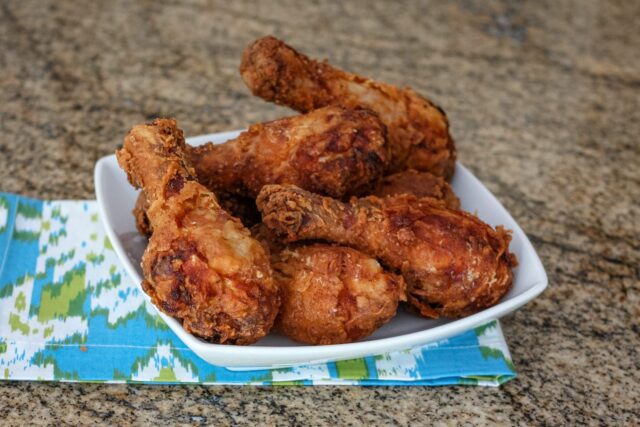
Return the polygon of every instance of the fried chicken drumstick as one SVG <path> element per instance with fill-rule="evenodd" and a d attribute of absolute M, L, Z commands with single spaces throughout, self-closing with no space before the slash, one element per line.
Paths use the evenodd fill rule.
<path fill-rule="evenodd" d="M 428 198 L 418 199 L 414 196 L 404 195 L 381 199 L 373 196 L 343 203 L 334 199 L 313 194 L 292 186 L 269 185 L 263 188 L 257 200 L 265 225 L 290 241 L 306 239 L 321 239 L 353 247 L 379 259 L 389 267 L 399 271 L 407 282 L 407 299 L 424 316 L 433 318 L 467 316 L 496 303 L 511 287 L 513 276 L 511 268 L 516 264 L 515 257 L 508 252 L 510 233 L 501 227 L 494 229 L 473 215 L 446 208 L 443 202 Z"/>
<path fill-rule="evenodd" d="M 454 142 L 450 135 L 447 117 L 441 109 L 409 88 L 400 89 L 395 86 L 375 81 L 334 68 L 326 62 L 320 62 L 310 59 L 274 37 L 268 36 L 257 40 L 244 50 L 240 67 L 240 71 L 244 81 L 253 94 L 266 100 L 290 107 L 301 112 L 307 112 L 329 105 L 339 105 L 369 108 L 377 113 L 388 129 L 391 154 L 390 174 L 410 168 L 431 173 L 448 179 L 453 175 L 456 156 Z"/>
<path fill-rule="evenodd" d="M 293 184 L 310 191 L 338 198 L 361 193 L 375 183 L 389 163 L 389 157 L 385 127 L 373 112 L 360 109 L 354 110 L 336 106 L 330 106 L 306 114 L 254 125 L 236 139 L 217 145 L 211 143 L 189 149 L 191 159 L 199 181 L 212 191 L 221 191 L 255 198 L 264 184 Z"/>
<path fill-rule="evenodd" d="M 275 327 L 295 341 L 311 344 L 336 344 L 352 342 L 365 338 L 391 319 L 396 313 L 399 300 L 405 300 L 405 285 L 402 277 L 386 272 L 376 260 L 352 248 L 327 244 L 287 245 L 278 240 L 272 232 L 262 224 L 252 228 L 252 234 L 270 250 L 274 276 L 281 289 L 282 301 Z"/>
<path fill-rule="evenodd" d="M 125 138 L 123 148 L 117 151 L 118 162 L 134 186 L 143 189 L 149 200 L 148 220 L 153 232 L 142 259 L 144 275 L 142 287 L 159 309 L 181 321 L 186 331 L 214 343 L 251 344 L 267 334 L 272 326 L 279 307 L 279 291 L 273 277 L 268 257 L 261 244 L 251 237 L 249 231 L 220 207 L 215 195 L 195 180 L 195 172 L 188 159 L 182 132 L 177 126 L 175 120 L 159 119 L 149 124 L 135 126 Z"/>
<path fill-rule="evenodd" d="M 399 300 L 404 298 L 404 283 L 402 279 L 385 271 L 376 260 L 352 248 L 319 244 L 283 250 L 278 253 L 273 262 L 275 277 L 282 289 L 282 304 L 275 326 L 292 340 L 312 344 L 336 344 L 352 342 L 365 338 L 391 319 L 396 313 Z"/>

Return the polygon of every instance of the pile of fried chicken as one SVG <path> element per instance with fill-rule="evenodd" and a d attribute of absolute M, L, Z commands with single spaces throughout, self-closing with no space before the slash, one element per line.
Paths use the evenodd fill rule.
<path fill-rule="evenodd" d="M 299 115 L 254 125 L 227 143 L 189 147 L 174 119 L 160 119 L 133 127 L 116 155 L 131 184 L 142 190 L 134 211 L 138 231 L 150 238 L 142 260 L 144 290 L 161 311 L 179 320 L 187 331 L 209 342 L 244 345 L 256 342 L 274 328 L 294 340 L 312 344 L 347 343 L 366 338 L 395 315 L 400 301 L 406 301 L 416 314 L 429 318 L 467 316 L 497 303 L 511 288 L 516 257 L 509 252 L 510 232 L 501 227 L 492 228 L 476 216 L 460 210 L 460 203 L 448 182 L 454 173 L 456 152 L 444 111 L 412 90 L 377 82 L 308 58 L 276 38 L 266 36 L 252 43 L 243 53 L 240 70 L 244 82 L 257 97 L 298 110 Z"/>

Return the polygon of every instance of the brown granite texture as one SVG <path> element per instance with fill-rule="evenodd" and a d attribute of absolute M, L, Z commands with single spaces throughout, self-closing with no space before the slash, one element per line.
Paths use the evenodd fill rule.
<path fill-rule="evenodd" d="M 0 383 L 0 424 L 18 425 L 26 421 L 48 425 L 108 423 L 275 424 L 520 424 L 636 424 L 640 422 L 640 137 L 640 3 L 631 1 L 542 1 L 368 2 L 225 1 L 57 2 L 3 0 L 0 4 L 0 190 L 47 198 L 93 198 L 93 165 L 99 157 L 111 153 L 131 125 L 159 115 L 175 116 L 189 135 L 239 128 L 290 113 L 251 97 L 236 72 L 241 50 L 252 39 L 270 32 L 315 56 L 322 56 L 347 69 L 398 84 L 409 85 L 431 97 L 448 111 L 461 160 L 494 192 L 530 236 L 547 269 L 551 285 L 542 296 L 502 322 L 520 377 L 498 389 L 462 387 L 426 388 L 369 388 L 347 387 L 281 388 Z"/>

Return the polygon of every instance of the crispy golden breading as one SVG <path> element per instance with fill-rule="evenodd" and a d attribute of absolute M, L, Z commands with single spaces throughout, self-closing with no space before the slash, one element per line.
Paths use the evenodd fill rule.
<path fill-rule="evenodd" d="M 360 109 L 354 110 L 332 105 L 306 114 L 254 125 L 235 139 L 219 145 L 211 143 L 190 149 L 190 156 L 200 182 L 214 192 L 221 191 L 255 198 L 264 184 L 293 184 L 314 192 L 340 198 L 347 195 L 359 194 L 374 185 L 388 164 L 389 158 L 385 127 L 374 113 Z"/>
<path fill-rule="evenodd" d="M 220 207 L 214 194 L 195 181 L 195 171 L 188 161 L 182 131 L 178 129 L 175 120 L 159 119 L 149 124 L 135 126 L 125 138 L 123 148 L 117 151 L 118 162 L 127 173 L 130 182 L 135 186 L 143 189 L 150 203 L 147 213 L 153 233 L 143 256 L 142 264 L 144 273 L 143 288 L 159 309 L 181 321 L 186 331 L 215 343 L 249 344 L 258 340 L 269 332 L 279 308 L 279 290 L 274 280 L 268 257 L 260 243 L 251 237 L 249 231 Z"/>
<path fill-rule="evenodd" d="M 329 105 L 343 105 L 349 107 L 366 107 L 376 112 L 388 129 L 391 154 L 390 174 L 410 168 L 429 172 L 448 179 L 453 175 L 456 156 L 454 142 L 449 133 L 448 121 L 444 111 L 409 88 L 400 89 L 392 85 L 378 82 L 334 68 L 326 62 L 318 62 L 310 59 L 274 37 L 266 36 L 252 43 L 243 53 L 240 69 L 243 79 L 252 92 L 266 100 L 290 107 L 301 112 L 307 112 Z"/>
<path fill-rule="evenodd" d="M 407 283 L 407 300 L 426 317 L 460 317 L 469 315 L 496 303 L 505 295 L 512 285 L 513 274 L 511 269 L 516 263 L 515 257 L 509 253 L 510 232 L 498 226 L 495 230 L 474 215 L 446 208 L 443 202 L 428 198 L 418 199 L 414 196 L 404 195 L 381 199 L 374 196 L 360 199 L 352 199 L 350 203 L 343 203 L 334 199 L 313 194 L 292 186 L 269 185 L 264 187 L 256 201 L 265 225 L 290 241 L 306 239 L 321 239 L 353 247 L 379 259 L 389 267 L 401 273 Z"/>
<path fill-rule="evenodd" d="M 411 169 L 386 176 L 382 179 L 371 195 L 382 197 L 395 196 L 403 194 L 408 194 L 416 196 L 418 198 L 428 197 L 444 201 L 447 207 L 454 209 L 460 209 L 460 202 L 458 198 L 451 187 L 442 177 L 436 176 L 428 172 L 419 172 Z"/>
<path fill-rule="evenodd" d="M 401 277 L 385 272 L 375 259 L 351 248 L 321 244 L 291 248 L 276 253 L 272 258 L 275 277 L 282 290 L 282 304 L 276 322 L 276 327 L 291 339 L 308 344 L 336 344 L 353 342 L 365 338 L 395 316 L 399 300 L 404 298 L 404 282 Z"/>

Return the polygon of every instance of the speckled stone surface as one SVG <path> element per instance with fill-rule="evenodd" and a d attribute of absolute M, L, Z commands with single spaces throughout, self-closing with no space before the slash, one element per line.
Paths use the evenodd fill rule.
<path fill-rule="evenodd" d="M 327 57 L 341 67 L 389 82 L 411 86 L 434 99 L 448 112 L 461 159 L 498 197 L 531 237 L 549 273 L 550 287 L 542 296 L 502 322 L 520 377 L 498 389 L 462 387 L 428 388 L 367 388 L 345 387 L 283 388 L 106 385 L 0 382 L 0 424 L 18 425 L 27 421 L 49 425 L 106 423 L 281 424 L 491 424 L 637 424 L 640 418 L 640 59 L 639 2 L 586 0 L 559 2 L 381 2 L 355 1 L 342 5 L 319 2 L 269 1 L 50 2 L 5 0 L 0 3 L 0 190 L 45 198 L 94 198 L 92 173 L 95 160 L 112 152 L 131 125 L 159 115 L 175 116 L 189 135 L 239 128 L 290 113 L 251 97 L 236 73 L 242 48 L 254 38 L 271 32 L 314 56 Z"/>

